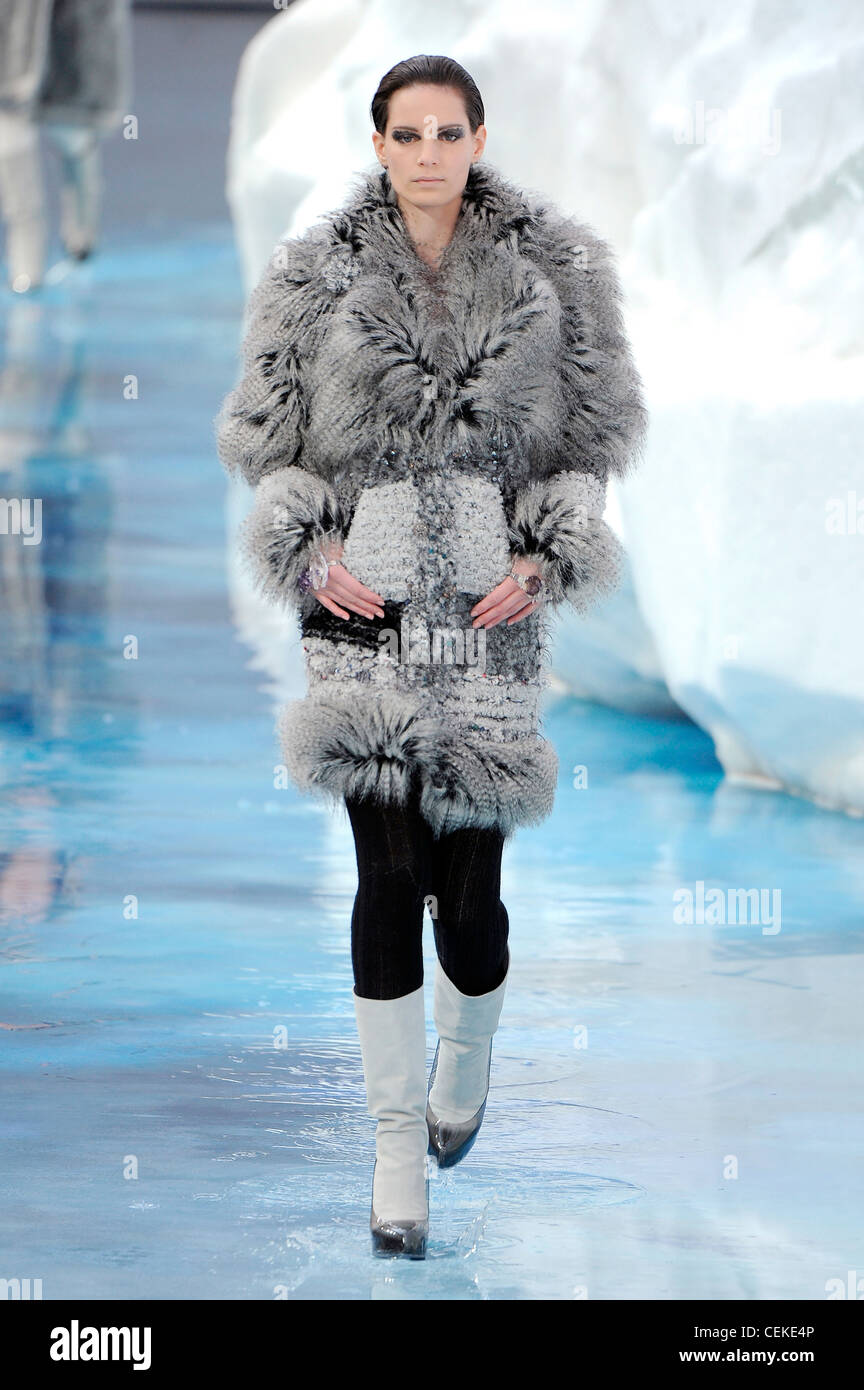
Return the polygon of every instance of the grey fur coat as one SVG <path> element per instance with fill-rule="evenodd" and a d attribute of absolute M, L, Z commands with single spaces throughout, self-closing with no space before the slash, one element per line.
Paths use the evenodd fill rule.
<path fill-rule="evenodd" d="M 436 836 L 468 824 L 513 829 L 545 818 L 553 806 L 558 766 L 555 750 L 540 731 L 541 695 L 548 682 L 550 618 L 565 601 L 581 612 L 620 581 L 620 544 L 602 519 L 608 475 L 625 476 L 641 452 L 647 422 L 642 390 L 623 327 L 620 286 L 609 246 L 590 227 L 513 185 L 485 161 L 471 166 L 455 231 L 436 271 L 425 265 L 411 241 L 386 171 L 359 174 L 345 203 L 297 237 L 281 240 L 248 303 L 242 373 L 215 421 L 221 464 L 253 485 L 257 495 L 240 537 L 243 552 L 261 592 L 297 616 L 305 652 L 307 695 L 282 707 L 276 727 L 290 779 L 298 788 L 337 804 L 347 793 L 402 805 L 413 785 Z M 383 597 L 385 618 L 337 617 L 296 584 L 325 536 L 344 542 L 343 565 Z M 473 630 L 470 609 L 506 576 L 516 554 L 541 564 L 548 601 L 518 622 Z"/>

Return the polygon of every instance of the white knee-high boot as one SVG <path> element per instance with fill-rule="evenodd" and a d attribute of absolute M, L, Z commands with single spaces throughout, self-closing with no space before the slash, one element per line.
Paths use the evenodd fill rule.
<path fill-rule="evenodd" d="M 498 1026 L 510 970 L 509 951 L 507 974 L 494 990 L 479 996 L 468 996 L 459 991 L 443 970 L 440 961 L 436 962 L 434 1002 L 434 1019 L 439 1036 L 428 1097 L 427 1120 L 431 1152 L 437 1155 L 439 1166 L 450 1166 L 460 1160 L 472 1146 L 483 1119 L 488 1091 L 493 1036 Z"/>
<path fill-rule="evenodd" d="M 364 1072 L 368 1113 L 378 1121 L 370 1225 L 375 1253 L 409 1253 L 416 1257 L 424 1253 L 428 1211 L 426 1096 L 427 1089 L 424 991 L 423 986 L 400 998 L 380 1000 L 353 995 Z"/>

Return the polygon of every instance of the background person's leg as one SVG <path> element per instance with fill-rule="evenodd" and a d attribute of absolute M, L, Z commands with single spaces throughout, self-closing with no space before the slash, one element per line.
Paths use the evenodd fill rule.
<path fill-rule="evenodd" d="M 61 173 L 60 196 L 60 230 L 64 247 L 70 256 L 82 259 L 94 250 L 98 236 L 102 191 L 99 134 L 92 126 L 64 123 L 46 123 L 45 130 L 59 152 Z"/>
<path fill-rule="evenodd" d="M 6 255 L 8 284 L 17 292 L 24 292 L 42 284 L 47 240 L 46 217 L 38 127 L 22 115 L 0 111 L 0 214 L 6 226 Z"/>

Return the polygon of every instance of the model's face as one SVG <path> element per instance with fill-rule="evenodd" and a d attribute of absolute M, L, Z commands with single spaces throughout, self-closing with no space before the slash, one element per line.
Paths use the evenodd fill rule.
<path fill-rule="evenodd" d="M 372 135 L 378 157 L 386 165 L 395 193 L 415 204 L 428 207 L 448 203 L 463 192 L 471 164 L 481 154 L 485 144 L 486 128 L 482 125 L 472 135 L 462 95 L 457 90 L 433 85 L 418 85 L 398 90 L 390 99 L 387 127 L 383 136 L 377 131 Z"/>

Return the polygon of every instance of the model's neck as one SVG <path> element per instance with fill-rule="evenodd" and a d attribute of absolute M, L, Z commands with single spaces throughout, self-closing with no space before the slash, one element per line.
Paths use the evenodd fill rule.
<path fill-rule="evenodd" d="M 461 195 L 445 205 L 433 209 L 419 207 L 397 195 L 397 203 L 408 233 L 419 256 L 433 269 L 437 267 L 453 236 L 461 212 L 462 200 Z"/>

